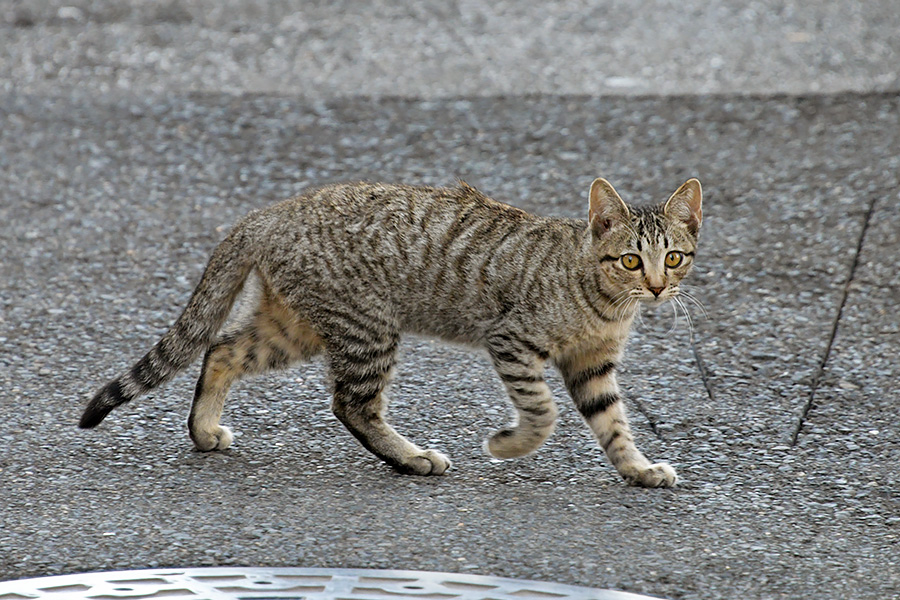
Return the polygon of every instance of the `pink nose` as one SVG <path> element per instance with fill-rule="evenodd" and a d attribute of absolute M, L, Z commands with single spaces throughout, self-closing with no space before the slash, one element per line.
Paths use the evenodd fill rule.
<path fill-rule="evenodd" d="M 658 287 L 649 287 L 648 285 L 648 289 L 657 297 L 664 291 L 665 287 L 666 286 Z"/>

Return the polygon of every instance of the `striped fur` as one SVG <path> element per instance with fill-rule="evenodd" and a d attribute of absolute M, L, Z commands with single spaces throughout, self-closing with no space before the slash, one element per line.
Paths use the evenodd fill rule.
<path fill-rule="evenodd" d="M 669 465 L 653 465 L 635 448 L 614 375 L 639 302 L 660 302 L 677 295 L 679 281 L 690 271 L 701 219 L 699 183 L 691 179 L 660 207 L 628 208 L 606 181 L 599 179 L 590 187 L 588 221 L 540 217 L 492 200 L 462 182 L 455 189 L 360 183 L 329 186 L 251 214 L 240 222 L 216 250 L 186 309 L 170 330 L 132 369 L 106 385 L 90 402 L 79 424 L 86 429 L 98 425 L 112 409 L 162 384 L 205 352 L 189 420 L 190 434 L 198 450 L 227 449 L 233 434 L 219 424 L 229 387 L 241 377 L 281 368 L 324 353 L 333 383 L 333 411 L 364 446 L 400 472 L 441 475 L 450 465 L 449 458 L 434 450 L 423 450 L 405 439 L 386 423 L 384 391 L 390 381 L 401 333 L 412 332 L 486 348 L 517 413 L 515 422 L 487 439 L 488 452 L 504 459 L 535 451 L 552 432 L 558 411 L 542 373 L 548 361 L 560 368 L 572 398 L 616 469 L 630 484 L 671 487 L 676 475 Z M 666 267 L 666 255 L 681 252 L 683 263 Z M 640 268 L 626 268 L 622 256 L 639 256 Z M 232 309 L 243 289 L 243 310 Z"/>

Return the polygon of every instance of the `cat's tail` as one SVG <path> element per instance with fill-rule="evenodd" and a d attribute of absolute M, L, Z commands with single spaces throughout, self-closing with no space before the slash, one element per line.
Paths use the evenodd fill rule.
<path fill-rule="evenodd" d="M 229 315 L 232 307 L 253 265 L 245 241 L 246 234 L 236 228 L 214 251 L 201 279 L 182 314 L 154 347 L 127 372 L 106 384 L 90 401 L 79 422 L 79 428 L 94 428 L 115 408 L 168 381 L 189 365 L 212 344 Z"/>

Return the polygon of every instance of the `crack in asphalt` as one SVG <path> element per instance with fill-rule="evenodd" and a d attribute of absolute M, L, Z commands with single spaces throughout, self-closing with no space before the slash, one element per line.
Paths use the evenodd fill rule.
<path fill-rule="evenodd" d="M 844 284 L 840 303 L 832 325 L 826 349 L 818 368 L 811 382 L 810 391 L 793 431 L 790 443 L 792 447 L 796 446 L 800 433 L 815 402 L 815 397 L 820 383 L 824 374 L 840 325 L 844 310 L 850 291 L 851 286 L 854 281 L 866 236 L 877 201 L 878 195 L 873 194 L 863 221 L 863 225 L 851 265 L 848 278 Z"/>
<path fill-rule="evenodd" d="M 638 410 L 647 420 L 652 431 L 657 439 L 661 441 L 664 440 L 655 420 L 647 410 L 643 403 L 637 398 L 633 398 L 631 399 Z"/>
<path fill-rule="evenodd" d="M 716 401 L 715 395 L 713 391 L 712 384 L 707 370 L 695 342 L 692 338 L 690 344 L 695 361 L 703 383 L 709 398 L 712 402 Z"/>

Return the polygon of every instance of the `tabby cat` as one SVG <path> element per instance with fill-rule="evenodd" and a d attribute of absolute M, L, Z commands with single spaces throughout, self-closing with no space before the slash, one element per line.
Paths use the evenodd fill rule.
<path fill-rule="evenodd" d="M 178 320 L 153 348 L 126 373 L 108 383 L 92 398 L 79 423 L 82 428 L 96 427 L 112 409 L 168 381 L 206 351 L 188 422 L 192 443 L 202 452 L 229 448 L 232 432 L 219 424 L 228 388 L 241 377 L 287 366 L 325 353 L 333 387 L 333 412 L 363 446 L 400 472 L 436 476 L 450 468 L 450 460 L 437 450 L 423 450 L 396 432 L 385 420 L 384 390 L 392 375 L 401 332 L 419 333 L 486 348 L 517 412 L 516 422 L 488 437 L 485 449 L 496 458 L 520 457 L 537 449 L 553 431 L 557 410 L 543 375 L 548 360 L 560 370 L 575 404 L 619 474 L 631 485 L 668 488 L 676 483 L 676 472 L 666 463 L 651 464 L 635 446 L 615 377 L 628 333 L 641 301 L 655 304 L 675 297 L 692 264 L 702 218 L 700 182 L 690 178 L 662 206 L 629 208 L 606 180 L 597 178 L 590 187 L 588 221 L 535 216 L 489 198 L 461 181 L 454 189 L 361 183 L 332 185 L 254 212 L 242 219 L 214 251 L 199 284 Z M 250 297 L 250 311 L 231 310 L 239 295 Z"/>

